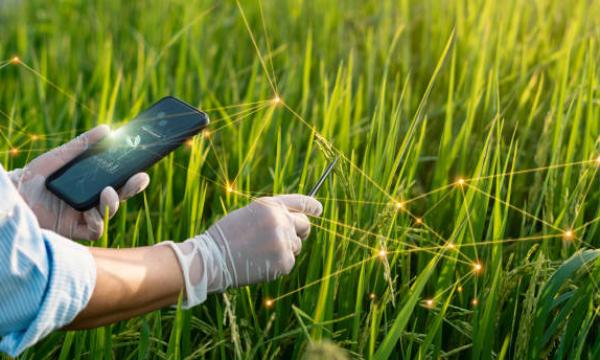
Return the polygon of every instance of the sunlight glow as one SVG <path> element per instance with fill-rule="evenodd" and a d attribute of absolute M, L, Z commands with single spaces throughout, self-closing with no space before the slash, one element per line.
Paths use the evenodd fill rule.
<path fill-rule="evenodd" d="M 380 249 L 378 253 L 378 257 L 380 257 L 382 259 L 386 258 L 387 254 L 387 253 L 385 249 Z"/>
<path fill-rule="evenodd" d="M 476 273 L 480 273 L 483 269 L 483 268 L 482 264 L 478 262 L 473 265 L 473 271 Z"/>
<path fill-rule="evenodd" d="M 281 104 L 282 101 L 281 98 L 277 95 L 271 100 L 273 105 L 277 105 Z"/>
<path fill-rule="evenodd" d="M 572 230 L 568 229 L 570 230 L 565 231 L 563 235 L 564 239 L 567 240 L 572 240 L 574 238 L 574 234 L 573 230 Z"/>
<path fill-rule="evenodd" d="M 463 178 L 458 178 L 456 182 L 456 185 L 461 186 L 463 186 L 465 183 L 465 179 Z"/>
<path fill-rule="evenodd" d="M 118 129 L 111 129 L 109 134 L 108 136 L 112 139 L 116 138 L 118 134 Z"/>

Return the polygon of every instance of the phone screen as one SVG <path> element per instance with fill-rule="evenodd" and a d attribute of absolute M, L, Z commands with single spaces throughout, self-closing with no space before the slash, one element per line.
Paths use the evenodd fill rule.
<path fill-rule="evenodd" d="M 180 145 L 187 139 L 201 131 L 208 123 L 208 117 L 203 113 L 175 98 L 169 97 L 163 99 L 122 127 L 111 132 L 111 134 L 50 176 L 46 183 L 47 188 L 78 210 L 91 208 L 98 203 L 101 191 L 107 186 L 120 187 L 132 175 L 147 168 Z"/>

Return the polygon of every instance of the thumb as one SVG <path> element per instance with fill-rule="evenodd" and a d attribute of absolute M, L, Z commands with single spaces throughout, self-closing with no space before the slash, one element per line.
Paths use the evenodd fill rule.
<path fill-rule="evenodd" d="M 274 199 L 282 204 L 287 207 L 289 211 L 294 212 L 298 212 L 303 213 L 310 216 L 318 216 L 322 213 L 323 209 L 322 205 L 319 201 L 312 197 L 304 195 L 298 194 L 288 194 L 275 196 L 272 198 Z"/>
<path fill-rule="evenodd" d="M 92 145 L 98 142 L 110 133 L 110 128 L 106 125 L 100 125 L 86 132 L 81 134 L 74 139 L 42 155 L 34 160 L 29 166 L 29 170 L 40 175 L 47 176 L 54 172 L 79 155 L 89 148 Z"/>

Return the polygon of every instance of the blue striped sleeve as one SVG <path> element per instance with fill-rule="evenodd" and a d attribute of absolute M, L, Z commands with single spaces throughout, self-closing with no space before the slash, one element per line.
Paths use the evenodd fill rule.
<path fill-rule="evenodd" d="M 0 351 L 12 356 L 16 356 L 56 329 L 70 323 L 87 304 L 94 288 L 96 276 L 95 263 L 87 248 L 50 231 L 40 229 L 35 216 L 20 196 L 0 165 L 0 339 Z"/>

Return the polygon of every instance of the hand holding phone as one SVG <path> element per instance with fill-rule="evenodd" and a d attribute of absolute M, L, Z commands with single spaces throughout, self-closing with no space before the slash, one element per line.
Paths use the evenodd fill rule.
<path fill-rule="evenodd" d="M 133 175 L 144 170 L 174 150 L 186 140 L 195 135 L 208 125 L 209 120 L 206 114 L 179 100 L 172 97 L 165 97 L 122 127 L 110 133 L 110 135 L 94 145 L 49 176 L 45 183 L 48 190 L 77 210 L 84 211 L 98 205 L 101 193 L 107 187 L 120 188 Z"/>
<path fill-rule="evenodd" d="M 47 229 L 69 238 L 74 239 L 95 240 L 102 234 L 104 225 L 104 216 L 100 209 L 108 209 L 108 218 L 112 217 L 117 211 L 120 201 L 124 201 L 142 191 L 146 188 L 149 182 L 149 176 L 143 172 L 138 173 L 129 178 L 118 193 L 111 187 L 105 187 L 100 196 L 100 206 L 81 212 L 76 210 L 48 191 L 45 186 L 45 181 L 48 176 L 85 151 L 92 145 L 106 137 L 110 132 L 110 128 L 105 125 L 100 125 L 78 136 L 74 139 L 37 157 L 27 164 L 24 168 L 11 170 L 8 174 L 18 192 L 36 216 L 38 223 L 43 229 Z"/>

